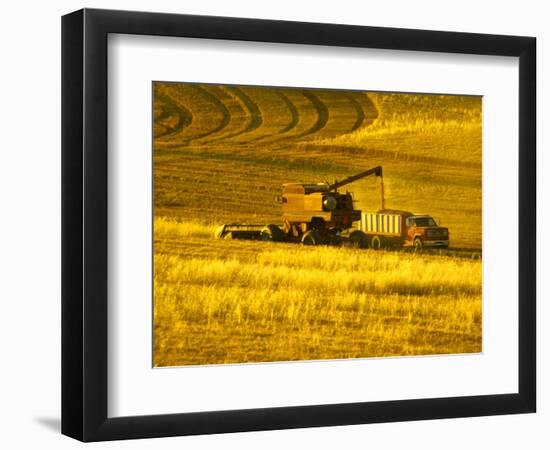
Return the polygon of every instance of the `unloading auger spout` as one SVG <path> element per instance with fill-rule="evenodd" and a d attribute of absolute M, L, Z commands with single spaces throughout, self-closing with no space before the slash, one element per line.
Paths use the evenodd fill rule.
<path fill-rule="evenodd" d="M 328 186 L 330 191 L 334 190 L 335 192 L 339 188 L 361 179 L 369 176 L 374 175 L 380 178 L 381 196 L 381 210 L 385 209 L 384 185 L 383 180 L 383 173 L 382 166 L 377 166 L 367 170 L 355 175 L 349 177 L 340 181 L 336 181 L 332 184 Z"/>

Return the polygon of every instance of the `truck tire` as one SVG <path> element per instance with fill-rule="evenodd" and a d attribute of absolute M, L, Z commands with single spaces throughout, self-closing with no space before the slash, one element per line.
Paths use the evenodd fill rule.
<path fill-rule="evenodd" d="M 420 237 L 416 237 L 413 242 L 413 248 L 415 252 L 421 252 L 423 247 L 423 245 L 422 241 Z"/>
<path fill-rule="evenodd" d="M 260 235 L 261 240 L 268 241 L 277 242 L 281 242 L 284 238 L 284 234 L 282 230 L 278 226 L 273 224 L 269 224 L 262 229 Z"/>
<path fill-rule="evenodd" d="M 383 247 L 382 243 L 382 239 L 378 236 L 373 236 L 371 240 L 371 248 L 375 250 L 379 250 Z"/>
<path fill-rule="evenodd" d="M 366 234 L 362 231 L 358 230 L 353 230 L 355 231 L 351 232 L 348 238 L 345 242 L 347 246 L 354 248 L 368 248 L 368 238 Z"/>
<path fill-rule="evenodd" d="M 321 245 L 323 242 L 321 234 L 316 230 L 310 230 L 303 234 L 303 235 L 301 239 L 301 243 L 304 245 Z"/>

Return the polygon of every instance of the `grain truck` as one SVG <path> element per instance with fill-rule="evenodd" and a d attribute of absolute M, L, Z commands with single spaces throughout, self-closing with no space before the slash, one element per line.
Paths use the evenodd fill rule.
<path fill-rule="evenodd" d="M 449 233 L 448 228 L 438 226 L 437 222 L 430 215 L 424 214 L 416 214 L 407 211 L 386 209 L 382 209 L 377 212 L 362 212 L 359 225 L 359 229 L 367 236 L 369 247 L 375 249 L 379 249 L 385 247 L 412 247 L 418 251 L 425 247 L 436 248 L 449 248 Z"/>

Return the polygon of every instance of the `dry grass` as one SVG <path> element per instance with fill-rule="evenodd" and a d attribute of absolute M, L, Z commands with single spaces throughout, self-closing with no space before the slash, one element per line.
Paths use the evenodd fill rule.
<path fill-rule="evenodd" d="M 475 260 L 321 247 L 313 249 L 292 245 L 262 243 L 253 257 L 233 253 L 233 258 L 204 258 L 159 254 L 155 255 L 155 366 L 309 359 L 331 359 L 375 356 L 481 352 L 481 260 Z M 205 239 L 211 228 L 200 229 L 199 224 L 182 224 L 178 235 Z M 156 220 L 156 239 L 163 240 L 163 233 L 176 226 L 158 226 L 164 221 Z M 231 241 L 216 241 L 221 255 Z"/>
<path fill-rule="evenodd" d="M 426 156 L 430 158 L 442 158 L 481 164 L 481 99 L 477 97 L 409 94 L 367 93 L 379 112 L 375 121 L 368 127 L 362 128 L 352 133 L 338 136 L 322 142 L 329 144 L 370 145 L 394 151 L 401 155 L 405 154 L 413 157 Z"/>
<path fill-rule="evenodd" d="M 212 238 L 218 226 L 217 224 L 205 224 L 192 221 L 180 222 L 172 218 L 155 217 L 154 222 L 154 226 L 155 234 L 161 237 L 162 240 L 175 239 L 183 240 L 189 238 L 189 237 Z"/>

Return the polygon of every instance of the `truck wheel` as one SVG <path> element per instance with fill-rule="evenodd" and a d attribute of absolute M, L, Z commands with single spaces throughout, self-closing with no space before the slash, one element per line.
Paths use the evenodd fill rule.
<path fill-rule="evenodd" d="M 368 239 L 365 233 L 359 230 L 354 230 L 356 231 L 351 232 L 348 239 L 346 243 L 348 247 L 359 248 L 368 248 Z"/>
<path fill-rule="evenodd" d="M 321 245 L 322 243 L 322 238 L 320 234 L 317 230 L 308 230 L 302 237 L 301 241 L 303 245 Z"/>
<path fill-rule="evenodd" d="M 273 224 L 269 224 L 262 229 L 260 236 L 261 240 L 268 241 L 279 242 L 284 239 L 284 234 L 278 226 Z"/>
<path fill-rule="evenodd" d="M 423 247 L 423 244 L 421 238 L 418 237 L 414 239 L 413 243 L 413 247 L 415 252 L 421 252 Z"/>
<path fill-rule="evenodd" d="M 371 248 L 375 250 L 378 250 L 382 248 L 382 241 L 380 237 L 378 236 L 373 236 L 371 240 Z"/>

